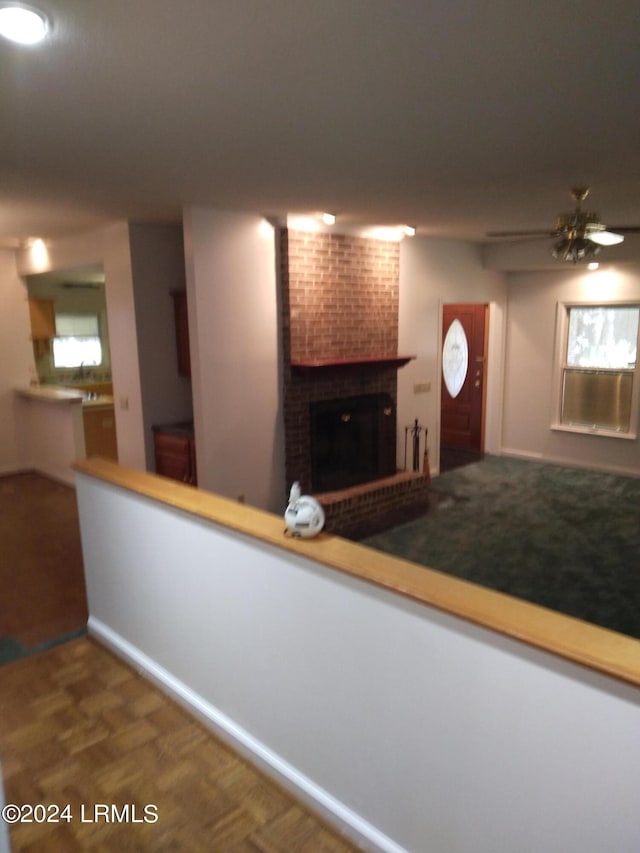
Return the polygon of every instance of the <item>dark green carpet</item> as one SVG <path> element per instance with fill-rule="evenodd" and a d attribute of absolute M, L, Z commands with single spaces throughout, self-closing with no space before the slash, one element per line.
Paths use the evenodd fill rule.
<path fill-rule="evenodd" d="M 369 546 L 640 639 L 640 479 L 526 461 L 488 456 L 482 461 L 443 474 L 432 481 L 433 506 L 425 516 L 363 540 Z"/>

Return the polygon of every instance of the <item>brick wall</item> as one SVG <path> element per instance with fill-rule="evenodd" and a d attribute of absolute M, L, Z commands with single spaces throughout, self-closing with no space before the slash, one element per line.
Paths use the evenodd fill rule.
<path fill-rule="evenodd" d="M 287 267 L 291 359 L 364 357 L 397 354 L 398 337 L 399 243 L 322 233 L 289 231 L 282 234 L 285 248 L 281 256 Z"/>
<path fill-rule="evenodd" d="M 314 401 L 374 393 L 388 393 L 397 404 L 397 369 L 388 367 L 367 365 L 330 367 L 308 370 L 292 367 L 291 362 L 308 359 L 343 359 L 397 354 L 398 336 L 399 243 L 323 233 L 312 233 L 282 229 L 280 237 L 280 265 L 283 341 L 284 407 L 287 487 L 295 480 L 300 481 L 304 493 L 312 491 L 309 404 Z"/>

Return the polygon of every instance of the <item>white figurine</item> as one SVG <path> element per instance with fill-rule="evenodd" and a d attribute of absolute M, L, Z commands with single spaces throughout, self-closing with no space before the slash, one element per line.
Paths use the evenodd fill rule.
<path fill-rule="evenodd" d="M 318 534 L 323 528 L 325 521 L 325 513 L 319 502 L 311 496 L 302 496 L 299 482 L 295 482 L 291 487 L 288 504 L 284 516 L 287 528 L 293 536 L 304 538 L 310 538 Z"/>

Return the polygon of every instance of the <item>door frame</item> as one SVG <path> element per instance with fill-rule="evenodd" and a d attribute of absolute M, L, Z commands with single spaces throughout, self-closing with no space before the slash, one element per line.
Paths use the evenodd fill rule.
<path fill-rule="evenodd" d="M 489 301 L 472 302 L 468 301 L 445 301 L 439 299 L 438 313 L 437 388 L 437 473 L 439 473 L 440 463 L 441 439 L 442 393 L 442 369 L 443 355 L 442 350 L 444 342 L 443 333 L 444 309 L 446 305 L 481 305 L 485 306 L 484 319 L 483 383 L 482 392 L 481 427 L 480 450 L 484 454 L 486 445 L 486 428 L 487 394 L 489 370 L 490 340 L 490 321 L 492 305 Z"/>

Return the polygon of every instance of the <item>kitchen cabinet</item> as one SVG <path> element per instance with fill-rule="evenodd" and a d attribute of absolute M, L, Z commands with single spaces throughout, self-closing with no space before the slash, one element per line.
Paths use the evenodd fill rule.
<path fill-rule="evenodd" d="M 86 457 L 97 456 L 118 461 L 118 455 L 115 422 L 114 405 L 101 405 L 83 406 L 83 419 Z"/>
<path fill-rule="evenodd" d="M 53 299 L 35 298 L 28 298 L 30 316 L 32 340 L 47 340 L 55 337 L 56 332 L 55 319 L 55 304 Z"/>
<path fill-rule="evenodd" d="M 153 427 L 156 473 L 192 485 L 197 486 L 195 443 L 192 423 L 180 423 Z"/>
<path fill-rule="evenodd" d="M 174 306 L 175 330 L 177 351 L 178 371 L 181 376 L 191 377 L 189 332 L 186 291 L 172 291 Z"/>

